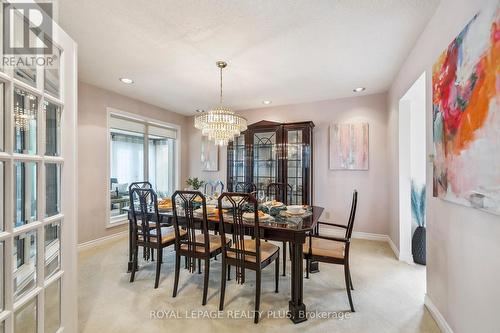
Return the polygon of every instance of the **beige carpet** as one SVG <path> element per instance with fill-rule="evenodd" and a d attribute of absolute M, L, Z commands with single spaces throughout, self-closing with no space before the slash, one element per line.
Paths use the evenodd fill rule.
<path fill-rule="evenodd" d="M 274 294 L 274 264 L 264 269 L 260 311 L 265 311 L 258 325 L 253 324 L 252 318 L 233 318 L 242 317 L 254 308 L 255 273 L 248 271 L 245 285 L 237 285 L 234 279 L 227 284 L 225 310 L 221 318 L 191 318 L 196 316 L 217 315 L 220 284 L 220 261 L 212 261 L 207 306 L 201 306 L 203 275 L 191 274 L 185 269 L 181 270 L 178 296 L 172 299 L 173 275 L 173 254 L 171 249 L 165 249 L 159 289 L 154 290 L 154 263 L 142 262 L 134 283 L 129 283 L 129 274 L 125 273 L 128 259 L 126 237 L 82 252 L 79 259 L 79 331 L 91 333 L 100 332 L 118 333 L 139 332 L 197 332 L 357 332 L 440 332 L 423 303 L 425 291 L 425 267 L 403 263 L 396 260 L 388 245 L 382 242 L 355 240 L 351 248 L 351 263 L 354 288 L 353 297 L 356 313 L 344 313 L 349 309 L 341 266 L 321 264 L 319 272 L 304 280 L 304 301 L 308 311 L 317 312 L 326 311 L 330 319 L 314 318 L 295 326 L 289 319 L 279 317 L 285 315 L 290 295 L 290 266 L 288 262 L 288 276 L 280 278 L 280 293 Z M 158 319 L 163 316 L 175 316 L 180 318 Z M 270 318 L 267 311 L 272 311 L 277 318 Z M 337 319 L 344 314 L 347 318 Z"/>

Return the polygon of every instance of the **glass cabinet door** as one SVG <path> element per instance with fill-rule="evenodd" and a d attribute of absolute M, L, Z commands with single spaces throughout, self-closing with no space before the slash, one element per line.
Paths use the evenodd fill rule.
<path fill-rule="evenodd" d="M 286 151 L 285 167 L 286 177 L 286 181 L 291 187 L 292 191 L 288 199 L 288 204 L 310 204 L 310 199 L 308 194 L 310 167 L 310 157 L 311 151 L 308 143 L 308 138 L 304 137 L 307 135 L 307 130 L 301 129 L 285 129 Z"/>
<path fill-rule="evenodd" d="M 246 169 L 245 162 L 245 135 L 243 134 L 233 140 L 231 151 L 228 151 L 229 163 L 231 170 L 232 178 L 228 180 L 231 182 L 232 190 L 236 192 L 236 184 L 245 182 L 245 173 Z"/>
<path fill-rule="evenodd" d="M 277 142 L 278 140 L 276 131 L 271 131 L 267 132 L 253 133 L 253 183 L 256 185 L 257 191 L 262 190 L 266 191 L 267 187 L 270 183 L 277 182 L 278 176 L 278 153 L 277 149 L 278 147 Z"/>

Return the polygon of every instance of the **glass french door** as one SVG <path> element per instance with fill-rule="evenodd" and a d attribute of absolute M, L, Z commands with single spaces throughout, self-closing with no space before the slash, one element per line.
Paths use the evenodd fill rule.
<path fill-rule="evenodd" d="M 76 46 L 72 39 L 55 24 L 52 37 L 56 48 L 53 66 L 48 68 L 39 65 L 27 68 L 2 67 L 0 73 L 0 333 L 35 333 L 77 332 L 76 316 L 76 201 L 77 197 L 76 158 L 76 119 L 77 95 Z"/>

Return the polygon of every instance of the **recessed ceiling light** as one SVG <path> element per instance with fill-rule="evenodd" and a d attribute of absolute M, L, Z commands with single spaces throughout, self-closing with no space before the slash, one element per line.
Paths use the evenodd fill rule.
<path fill-rule="evenodd" d="M 363 87 L 360 87 L 353 89 L 353 92 L 358 92 L 356 93 L 361 92 L 362 92 L 366 90 L 367 89 Z"/>
<path fill-rule="evenodd" d="M 197 113 L 201 113 L 206 111 L 202 109 L 201 109 L 197 109 L 195 110 Z"/>
<path fill-rule="evenodd" d="M 119 78 L 120 81 L 125 84 L 131 84 L 135 82 L 132 79 L 128 78 Z"/>
<path fill-rule="evenodd" d="M 264 105 L 268 105 L 272 103 L 273 102 L 269 100 L 265 100 L 262 102 Z"/>

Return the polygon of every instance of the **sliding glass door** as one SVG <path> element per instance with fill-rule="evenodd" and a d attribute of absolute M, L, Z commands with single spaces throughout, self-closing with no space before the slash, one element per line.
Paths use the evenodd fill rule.
<path fill-rule="evenodd" d="M 175 190 L 176 182 L 176 145 L 177 131 L 173 128 L 135 119 L 131 119 L 116 113 L 111 113 L 109 119 L 109 176 L 109 208 L 110 224 L 121 222 L 127 218 L 123 208 L 129 206 L 129 199 L 128 188 L 131 183 L 148 180 L 152 185 L 160 198 L 171 196 Z"/>

